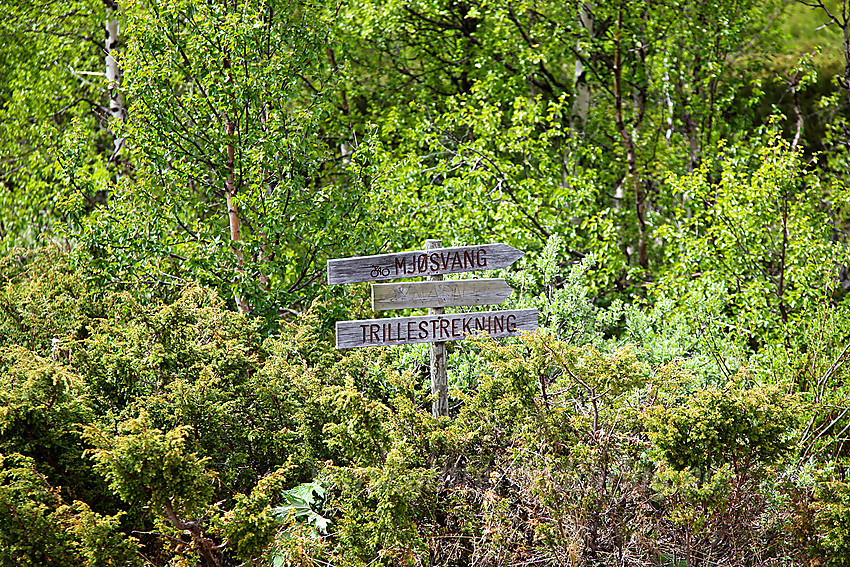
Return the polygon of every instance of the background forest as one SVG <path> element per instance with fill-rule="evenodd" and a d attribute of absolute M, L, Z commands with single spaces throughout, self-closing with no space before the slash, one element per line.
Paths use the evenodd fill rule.
<path fill-rule="evenodd" d="M 847 1 L 655 0 L 616 1 L 338 0 L 316 4 L 300 0 L 2 0 L 0 18 L 0 566 L 290 566 L 455 565 L 849 566 L 850 558 L 850 193 L 850 8 Z M 327 286 L 324 266 L 329 258 L 419 249 L 428 237 L 453 245 L 506 242 L 528 254 L 502 273 L 516 291 L 507 306 L 540 308 L 542 329 L 521 339 L 465 341 L 448 345 L 451 418 L 432 418 L 426 345 L 344 351 L 333 348 L 333 321 L 371 317 L 367 285 Z"/>

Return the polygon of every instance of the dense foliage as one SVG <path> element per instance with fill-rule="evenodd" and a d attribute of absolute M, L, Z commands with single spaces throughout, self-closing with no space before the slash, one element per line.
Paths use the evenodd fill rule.
<path fill-rule="evenodd" d="M 850 566 L 850 257 L 850 7 L 846 1 L 673 0 L 602 3 L 550 1 L 363 0 L 313 4 L 300 0 L 7 1 L 0 11 L 0 368 L 0 566 L 475 565 Z M 500 273 L 516 291 L 504 306 L 539 308 L 541 330 L 516 340 L 477 338 L 448 346 L 451 417 L 432 417 L 426 346 L 336 350 L 333 321 L 372 317 L 366 285 L 326 286 L 323 267 L 328 258 L 417 249 L 427 237 L 456 245 L 504 241 L 528 252 L 520 262 Z"/>

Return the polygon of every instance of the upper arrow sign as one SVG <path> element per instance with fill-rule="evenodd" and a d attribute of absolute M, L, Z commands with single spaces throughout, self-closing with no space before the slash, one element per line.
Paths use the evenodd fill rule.
<path fill-rule="evenodd" d="M 502 243 L 445 248 L 390 254 L 327 260 L 327 278 L 329 284 L 339 284 L 436 275 L 482 270 L 500 269 L 509 266 L 523 256 L 524 252 Z"/>

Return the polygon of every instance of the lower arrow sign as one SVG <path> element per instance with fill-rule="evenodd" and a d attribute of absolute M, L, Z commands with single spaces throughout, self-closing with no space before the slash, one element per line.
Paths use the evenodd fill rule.
<path fill-rule="evenodd" d="M 518 336 L 524 331 L 532 331 L 538 328 L 538 309 L 524 309 L 519 310 L 493 311 L 396 318 L 349 321 L 341 321 L 336 323 L 337 348 L 350 348 L 459 340 L 478 333 L 485 333 L 492 337 Z"/>

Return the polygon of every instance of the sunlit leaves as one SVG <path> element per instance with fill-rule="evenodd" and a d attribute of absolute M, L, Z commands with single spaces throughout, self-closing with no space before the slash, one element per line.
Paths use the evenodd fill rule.
<path fill-rule="evenodd" d="M 779 322 L 786 323 L 814 303 L 827 297 L 838 266 L 846 256 L 845 244 L 833 238 L 829 212 L 818 200 L 822 188 L 816 177 L 805 172 L 798 152 L 791 151 L 785 142 L 771 137 L 766 145 L 750 153 L 733 149 L 728 151 L 716 165 L 707 163 L 695 174 L 671 180 L 678 192 L 695 203 L 689 207 L 691 218 L 679 228 L 667 225 L 662 232 L 671 238 L 670 257 L 679 261 L 674 271 L 681 276 L 714 274 L 725 282 L 737 310 L 737 324 L 746 332 L 761 334 Z"/>

